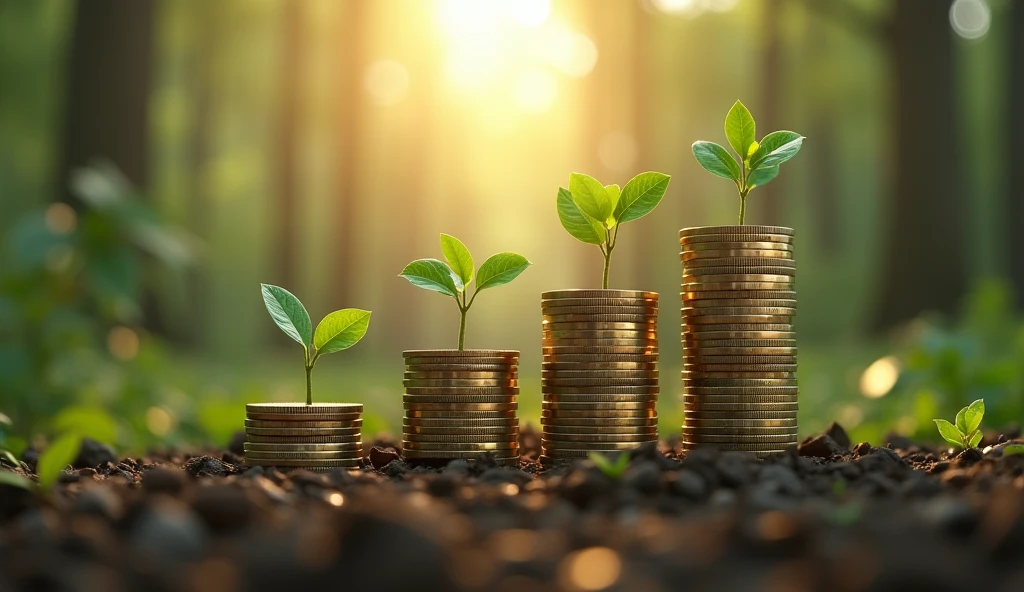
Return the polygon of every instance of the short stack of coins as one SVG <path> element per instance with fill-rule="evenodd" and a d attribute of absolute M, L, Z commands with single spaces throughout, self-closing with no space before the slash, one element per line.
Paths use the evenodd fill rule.
<path fill-rule="evenodd" d="M 322 403 L 307 405 L 300 403 L 263 403 L 246 405 L 244 454 L 246 466 L 271 466 L 324 471 L 336 468 L 360 468 L 364 445 L 361 440 L 362 404 Z"/>
<path fill-rule="evenodd" d="M 658 440 L 656 407 L 659 390 L 657 322 L 658 318 L 658 294 L 653 292 L 617 290 L 560 290 L 542 293 L 542 451 L 541 462 L 549 465 L 586 457 L 592 452 L 609 452 L 633 449 L 645 442 Z"/>
<path fill-rule="evenodd" d="M 403 455 L 409 461 L 420 461 L 430 464 L 458 459 L 474 459 L 485 453 L 492 453 L 499 464 L 518 466 L 519 450 L 518 392 L 518 351 L 495 350 L 414 350 L 404 352 L 405 364 L 404 384 Z"/>
<path fill-rule="evenodd" d="M 793 327 L 797 306 L 795 287 L 794 232 L 791 228 L 772 226 L 726 226 L 683 229 L 680 233 L 682 269 L 683 402 L 684 406 L 683 449 L 705 446 L 734 451 L 750 451 L 762 457 L 796 445 L 798 400 L 796 335 Z"/>

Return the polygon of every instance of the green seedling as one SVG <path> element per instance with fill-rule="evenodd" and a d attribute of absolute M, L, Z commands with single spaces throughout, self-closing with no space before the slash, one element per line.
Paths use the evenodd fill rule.
<path fill-rule="evenodd" d="M 747 196 L 751 190 L 772 181 L 779 174 L 779 165 L 794 157 L 799 151 L 805 138 L 796 132 L 788 131 L 777 131 L 769 133 L 758 142 L 756 138 L 756 125 L 753 117 L 741 102 L 737 101 L 730 110 L 725 121 L 725 132 L 730 145 L 739 157 L 739 162 L 722 146 L 713 142 L 699 141 L 692 145 L 693 155 L 703 168 L 717 176 L 732 180 L 736 185 L 740 200 L 739 224 L 743 225 L 745 221 Z"/>
<path fill-rule="evenodd" d="M 656 172 L 643 172 L 632 179 L 620 190 L 618 185 L 604 185 L 588 175 L 577 173 L 570 174 L 569 189 L 559 188 L 556 201 L 558 216 L 564 228 L 575 238 L 585 243 L 599 245 L 604 259 L 602 287 L 608 289 L 610 259 L 616 244 L 619 225 L 638 219 L 653 211 L 663 198 L 671 176 Z"/>
<path fill-rule="evenodd" d="M 0 458 L 2 458 L 10 464 L 16 467 L 20 465 L 13 453 L 7 449 L 7 431 L 11 428 L 12 424 L 11 419 L 6 415 L 0 412 L 0 448 Z"/>
<path fill-rule="evenodd" d="M 606 477 L 614 481 L 621 478 L 629 465 L 630 455 L 625 452 L 619 453 L 614 459 L 602 452 L 590 452 L 589 457 Z"/>
<path fill-rule="evenodd" d="M 460 313 L 460 325 L 458 341 L 459 351 L 464 349 L 467 314 L 479 293 L 486 289 L 509 283 L 529 267 L 532 263 L 521 255 L 509 252 L 494 254 L 482 263 L 478 270 L 474 270 L 474 261 L 469 251 L 459 239 L 443 233 L 440 236 L 441 247 L 447 263 L 436 259 L 421 259 L 409 263 L 400 275 L 415 286 L 440 293 L 455 299 Z M 469 286 L 475 279 L 475 288 L 471 297 Z"/>
<path fill-rule="evenodd" d="M 314 333 L 309 315 L 304 306 L 295 296 L 286 290 L 276 286 L 261 284 L 262 295 L 267 309 L 273 320 L 283 332 L 304 347 L 307 405 L 312 405 L 311 373 L 316 363 L 322 355 L 332 353 L 350 348 L 360 341 L 365 335 L 368 329 L 371 312 L 359 309 L 345 309 L 333 312 L 322 319 Z"/>
<path fill-rule="evenodd" d="M 61 436 L 52 442 L 47 449 L 40 454 L 37 464 L 36 471 L 39 481 L 40 490 L 47 491 L 52 489 L 65 469 L 74 462 L 78 455 L 82 444 L 83 436 L 77 432 L 71 432 Z"/>
<path fill-rule="evenodd" d="M 1003 447 L 1003 456 L 1024 455 L 1024 444 L 1009 444 Z"/>
<path fill-rule="evenodd" d="M 980 427 L 985 411 L 984 401 L 980 398 L 959 411 L 953 424 L 943 419 L 935 419 L 934 421 L 942 438 L 955 447 L 964 449 L 976 447 L 983 437 Z"/>

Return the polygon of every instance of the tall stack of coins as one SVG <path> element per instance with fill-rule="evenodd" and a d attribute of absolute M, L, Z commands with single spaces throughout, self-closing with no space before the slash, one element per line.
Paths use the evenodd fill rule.
<path fill-rule="evenodd" d="M 724 450 L 749 451 L 764 456 L 797 444 L 797 414 L 798 406 L 796 337 L 793 325 L 797 306 L 795 287 L 794 230 L 775 226 L 724 226 L 683 229 L 680 233 L 682 268 L 683 401 L 684 405 L 683 448 L 710 446 Z"/>
<path fill-rule="evenodd" d="M 518 432 L 518 351 L 496 350 L 416 350 L 405 352 L 403 443 L 403 453 L 406 459 L 430 462 L 475 458 L 486 452 L 492 452 L 500 464 L 517 465 L 519 455 Z"/>
<path fill-rule="evenodd" d="M 562 290 L 542 293 L 542 313 L 542 463 L 551 464 L 588 456 L 590 452 L 627 450 L 658 438 L 656 406 L 659 390 L 657 323 L 658 317 L 658 293 L 617 290 Z"/>
<path fill-rule="evenodd" d="M 361 437 L 362 405 L 345 403 L 321 403 L 310 405 L 299 403 L 264 403 L 260 404 L 247 404 L 245 425 L 246 441 L 244 445 L 245 463 L 249 466 L 269 466 L 302 468 L 313 470 L 328 470 L 334 468 L 356 468 L 360 466 L 363 453 Z"/>

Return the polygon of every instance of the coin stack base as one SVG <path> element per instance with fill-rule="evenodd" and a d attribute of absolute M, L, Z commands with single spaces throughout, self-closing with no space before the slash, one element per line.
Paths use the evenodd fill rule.
<path fill-rule="evenodd" d="M 763 458 L 796 445 L 798 400 L 796 335 L 793 324 L 797 308 L 795 287 L 794 230 L 775 226 L 726 226 L 691 228 L 680 231 L 682 274 L 683 405 L 684 409 L 683 448 L 714 447 L 722 450 L 749 451 Z"/>
<path fill-rule="evenodd" d="M 657 328 L 658 312 L 658 293 L 618 290 L 561 290 L 542 293 L 542 440 L 542 464 L 551 465 L 588 457 L 591 452 L 622 452 L 658 438 L 656 405 L 659 390 Z"/>
<path fill-rule="evenodd" d="M 518 385 L 518 352 L 503 350 L 416 350 L 403 352 L 406 370 L 404 380 L 403 456 L 411 463 L 437 466 L 455 459 L 477 459 L 481 454 L 492 453 L 498 464 L 517 466 L 519 458 Z"/>
<path fill-rule="evenodd" d="M 361 438 L 362 404 L 334 403 L 321 403 L 310 405 L 299 403 L 264 403 L 246 405 L 244 457 L 246 466 L 273 466 L 283 468 L 300 468 L 313 471 L 329 471 L 337 468 L 358 469 L 361 465 L 363 450 Z"/>

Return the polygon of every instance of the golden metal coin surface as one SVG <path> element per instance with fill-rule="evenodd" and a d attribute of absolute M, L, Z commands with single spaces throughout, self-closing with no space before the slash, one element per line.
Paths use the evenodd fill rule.
<path fill-rule="evenodd" d="M 751 268 L 781 268 L 796 269 L 796 261 L 790 258 L 768 257 L 743 257 L 709 258 L 700 258 L 684 259 L 682 264 L 685 275 L 687 270 L 708 267 L 732 268 L 736 267 Z"/>
<path fill-rule="evenodd" d="M 609 394 L 568 394 L 544 393 L 544 402 L 561 403 L 639 403 L 656 402 L 658 398 L 658 394 L 633 395 Z"/>
<path fill-rule="evenodd" d="M 797 365 L 797 358 L 795 355 L 791 356 L 697 356 L 692 353 L 700 350 L 692 346 L 687 346 L 688 353 L 684 353 L 683 360 L 684 366 L 700 366 L 729 364 L 748 365 Z"/>
<path fill-rule="evenodd" d="M 246 441 L 253 443 L 301 444 L 319 444 L 361 442 L 361 435 L 358 431 L 350 435 L 311 435 L 295 436 L 263 435 L 246 433 Z"/>
<path fill-rule="evenodd" d="M 423 395 L 479 396 L 496 395 L 517 395 L 519 392 L 519 386 L 480 387 L 450 386 L 448 387 L 405 387 L 405 394 L 418 396 Z"/>
<path fill-rule="evenodd" d="M 743 315 L 737 314 L 738 315 L 699 316 L 686 317 L 686 324 L 688 328 L 697 325 L 716 324 L 739 325 L 778 324 L 792 324 L 794 317 L 785 315 L 757 314 L 747 314 Z"/>
<path fill-rule="evenodd" d="M 656 401 L 638 402 L 568 402 L 542 401 L 542 409 L 576 411 L 597 410 L 601 411 L 624 410 L 643 410 L 656 408 Z"/>
<path fill-rule="evenodd" d="M 735 240 L 724 238 L 707 237 L 712 240 L 696 240 L 696 238 L 680 242 L 681 254 L 709 251 L 763 250 L 788 252 L 790 257 L 794 257 L 794 245 L 792 241 L 774 240 L 781 237 L 773 237 L 769 235 L 748 236 Z"/>
<path fill-rule="evenodd" d="M 475 404 L 518 403 L 517 395 L 409 395 L 403 395 L 403 402 L 416 404 L 431 403 L 460 404 L 464 403 Z"/>
<path fill-rule="evenodd" d="M 514 364 L 509 365 L 495 364 L 406 364 L 406 373 L 411 372 L 445 372 L 449 373 L 480 372 L 485 372 L 502 373 L 513 376 L 518 374 L 518 365 Z"/>
<path fill-rule="evenodd" d="M 300 403 L 250 403 L 246 405 L 246 412 L 283 414 L 292 415 L 331 415 L 361 413 L 364 405 L 357 403 L 315 403 L 311 405 L 307 405 Z"/>
<path fill-rule="evenodd" d="M 405 358 L 405 364 L 407 368 L 413 368 L 437 366 L 473 367 L 496 366 L 500 369 L 503 368 L 516 368 L 518 365 L 518 358 L 513 358 L 496 356 L 496 357 L 455 358 L 451 357 L 421 357 Z"/>
<path fill-rule="evenodd" d="M 683 383 L 684 387 L 691 386 L 698 387 L 702 386 L 709 387 L 713 386 L 728 387 L 747 387 L 770 386 L 798 386 L 796 378 L 767 378 L 763 379 L 751 378 L 700 378 L 689 376 L 683 378 Z"/>
<path fill-rule="evenodd" d="M 658 385 L 626 386 L 598 385 L 600 386 L 567 387 L 560 387 L 542 388 L 542 394 L 559 394 L 563 395 L 572 394 L 632 394 L 636 395 L 645 394 L 657 394 L 661 391 Z"/>
<path fill-rule="evenodd" d="M 658 365 L 656 361 L 648 362 L 633 362 L 604 361 L 600 362 L 542 362 L 542 371 L 554 372 L 569 371 L 591 370 L 610 371 L 614 370 L 619 371 L 657 371 Z"/>
<path fill-rule="evenodd" d="M 761 248 L 753 249 L 743 249 L 728 248 L 724 249 L 716 249 L 684 250 L 681 254 L 681 259 L 686 262 L 695 261 L 705 259 L 747 258 L 768 259 L 781 259 L 792 260 L 793 252 L 791 249 L 765 249 Z"/>
<path fill-rule="evenodd" d="M 744 291 L 794 291 L 793 277 L 783 276 L 788 278 L 787 281 L 760 281 L 756 280 L 742 281 L 724 281 L 712 280 L 709 275 L 696 282 L 692 281 L 685 281 L 681 286 L 681 290 L 684 294 L 697 293 L 704 291 L 718 293 L 731 290 Z"/>
<path fill-rule="evenodd" d="M 610 361 L 626 361 L 631 356 L 642 356 L 646 359 L 651 356 L 658 356 L 657 344 L 643 346 L 612 346 L 608 345 L 596 346 L 584 346 L 542 345 L 542 354 L 548 359 L 560 356 L 578 355 L 597 356 L 603 356 Z"/>
<path fill-rule="evenodd" d="M 473 460 L 488 452 L 471 450 L 457 451 L 450 450 L 446 451 L 430 450 L 410 450 L 403 451 L 402 455 L 407 459 L 462 459 Z M 503 450 L 492 452 L 495 461 L 499 464 L 518 463 L 518 450 Z"/>
<path fill-rule="evenodd" d="M 728 419 L 732 420 L 749 419 L 755 420 L 764 419 L 797 419 L 797 409 L 790 409 L 782 411 L 743 411 L 739 410 L 717 411 L 701 411 L 697 417 L 701 419 Z M 686 411 L 687 417 L 690 417 L 690 411 Z M 756 406 L 759 410 L 762 406 Z"/>
<path fill-rule="evenodd" d="M 362 441 L 352 441 L 354 442 L 316 443 L 270 443 L 248 442 L 244 443 L 244 451 L 256 453 L 267 452 L 275 452 L 296 454 L 310 452 L 339 452 L 355 450 L 362 450 Z"/>
<path fill-rule="evenodd" d="M 775 347 L 771 346 L 767 347 L 755 346 L 750 347 L 738 346 L 702 346 L 698 348 L 688 349 L 687 355 L 702 361 L 708 358 L 719 356 L 796 356 L 798 347 Z"/>
<path fill-rule="evenodd" d="M 480 440 L 488 440 L 492 438 L 504 438 L 513 439 L 517 438 L 519 431 L 518 426 L 500 426 L 491 428 L 463 427 L 427 427 L 404 425 L 403 432 L 405 439 L 416 439 L 422 436 L 441 436 L 439 435 L 474 437 Z"/>
<path fill-rule="evenodd" d="M 256 450 L 247 450 L 244 456 L 248 459 L 259 460 L 327 460 L 346 459 L 361 456 L 362 452 L 362 443 L 356 443 L 356 445 L 346 449 L 331 450 L 325 451 L 300 451 Z"/>
<path fill-rule="evenodd" d="M 704 334 L 695 334 L 685 333 L 683 339 L 698 345 L 702 348 L 709 347 L 752 347 L 756 348 L 767 347 L 797 347 L 797 343 L 796 339 L 753 339 L 731 338 L 725 339 L 705 338 Z"/>
<path fill-rule="evenodd" d="M 334 416 L 323 418 L 301 417 L 297 418 L 291 415 L 271 414 L 253 414 L 249 413 L 244 424 L 247 427 L 276 428 L 343 428 L 360 426 L 362 421 L 361 414 L 354 414 L 342 416 Z"/>
<path fill-rule="evenodd" d="M 551 450 L 589 450 L 600 451 L 629 450 L 637 448 L 643 443 L 647 441 L 654 441 L 657 437 L 646 440 L 641 440 L 625 442 L 588 442 L 580 441 L 568 442 L 547 440 L 542 438 L 541 444 L 545 452 L 549 454 Z"/>
<path fill-rule="evenodd" d="M 760 225 L 730 225 L 728 226 L 716 226 L 688 227 L 680 230 L 680 237 L 688 237 L 720 234 L 725 235 L 762 234 L 774 234 L 791 237 L 795 235 L 794 229 L 782 226 Z"/>
<path fill-rule="evenodd" d="M 248 466 L 267 466 L 290 467 L 317 468 L 359 468 L 362 463 L 362 458 L 324 460 L 304 459 L 271 459 L 251 458 L 247 456 L 244 463 Z"/>
<path fill-rule="evenodd" d="M 403 440 L 402 444 L 403 450 L 409 451 L 416 450 L 451 451 L 457 452 L 484 451 L 503 451 L 518 450 L 519 446 L 518 442 L 509 441 L 501 442 L 459 442 L 455 443 L 435 442 L 424 442 L 407 440 Z"/>
<path fill-rule="evenodd" d="M 645 378 L 606 378 L 597 377 L 593 378 L 568 378 L 564 379 L 556 378 L 541 378 L 542 391 L 546 387 L 550 387 L 552 392 L 567 392 L 560 389 L 564 387 L 574 388 L 588 387 L 590 392 L 594 392 L 601 387 L 632 386 L 659 386 L 659 380 L 657 377 Z"/>
<path fill-rule="evenodd" d="M 726 300 L 747 300 L 751 301 L 760 300 L 768 301 L 777 300 L 796 300 L 797 296 L 796 292 L 792 290 L 724 290 L 720 291 L 706 290 L 697 292 L 681 292 L 680 296 L 687 306 L 694 306 L 698 305 L 692 302 Z"/>
<path fill-rule="evenodd" d="M 700 412 L 735 411 L 743 411 L 747 412 L 760 411 L 765 412 L 769 411 L 778 412 L 796 412 L 799 407 L 798 402 L 782 403 L 720 403 L 703 399 L 698 400 L 688 400 L 683 402 L 684 410 L 691 410 Z"/>
<path fill-rule="evenodd" d="M 561 315 L 627 315 L 640 316 L 646 318 L 654 317 L 658 316 L 658 307 L 630 306 L 623 305 L 619 306 L 552 306 L 542 309 L 542 317 L 555 317 Z"/>
<path fill-rule="evenodd" d="M 623 329 L 615 330 L 551 330 L 546 327 L 542 329 L 542 339 L 547 340 L 576 339 L 618 339 L 622 338 L 631 339 L 644 339 L 657 340 L 657 331 L 645 328 L 638 330 Z"/>
<path fill-rule="evenodd" d="M 724 308 L 741 306 L 744 307 L 776 307 L 797 309 L 798 301 L 795 299 L 762 299 L 740 298 L 713 298 L 711 299 L 699 299 L 683 300 L 683 309 Z"/>
<path fill-rule="evenodd" d="M 794 386 L 790 387 L 694 387 L 684 387 L 684 394 L 696 396 L 715 396 L 719 395 L 740 396 L 776 396 L 789 394 L 794 395 L 798 394 L 798 387 Z"/>
<path fill-rule="evenodd" d="M 482 388 L 518 388 L 518 378 L 488 379 L 456 379 L 452 378 L 440 379 L 408 379 L 403 379 L 403 384 L 407 389 L 412 388 L 438 388 L 459 387 Z"/>
<path fill-rule="evenodd" d="M 546 308 L 554 306 L 558 307 L 573 306 L 606 306 L 610 307 L 629 306 L 639 306 L 643 307 L 656 308 L 659 300 L 655 299 L 609 298 L 566 298 L 564 299 L 542 300 L 541 304 L 542 310 Z"/>
<path fill-rule="evenodd" d="M 578 365 L 582 368 L 602 364 L 631 364 L 657 366 L 659 355 L 655 352 L 645 354 L 543 354 L 542 359 L 542 364 L 573 365 Z"/>
<path fill-rule="evenodd" d="M 797 364 L 715 364 L 693 363 L 684 363 L 683 370 L 693 373 L 742 372 L 753 372 L 758 373 L 765 372 L 769 373 L 782 372 L 793 373 L 797 371 Z"/>
<path fill-rule="evenodd" d="M 495 442 L 499 443 L 508 442 L 518 442 L 518 433 L 504 434 L 435 434 L 419 432 L 408 432 L 403 435 L 404 441 L 412 441 L 422 443 L 427 442 L 450 443 L 464 443 Z"/>
<path fill-rule="evenodd" d="M 623 330 L 647 332 L 657 330 L 657 319 L 650 319 L 640 322 L 612 322 L 602 321 L 580 322 L 558 322 L 542 321 L 542 329 L 554 331 L 577 330 L 589 331 L 598 330 Z"/>
<path fill-rule="evenodd" d="M 735 437 L 735 442 L 751 441 L 759 439 L 780 439 L 791 440 L 797 438 L 797 430 L 796 426 L 778 427 L 715 427 L 683 425 L 682 429 L 683 437 L 690 441 L 700 441 L 706 438 L 726 438 Z"/>
<path fill-rule="evenodd" d="M 572 447 L 571 443 L 579 442 L 584 443 L 640 443 L 657 439 L 657 434 L 575 434 L 553 433 L 544 432 L 542 436 L 542 441 L 554 444 L 556 446 L 567 446 Z"/>
<path fill-rule="evenodd" d="M 520 353 L 515 350 L 407 350 L 403 352 L 403 357 L 407 359 L 414 358 L 435 358 L 458 359 L 464 364 L 466 360 L 476 358 L 491 358 L 518 359 Z"/>
<path fill-rule="evenodd" d="M 686 441 L 696 443 L 732 444 L 730 445 L 743 444 L 778 445 L 797 444 L 797 437 L 795 433 L 775 436 L 749 436 L 727 435 L 710 435 L 691 433 L 684 433 L 683 436 Z"/>
<path fill-rule="evenodd" d="M 684 427 L 711 429 L 717 428 L 776 427 L 796 428 L 798 423 L 796 418 L 788 419 L 760 420 L 708 420 L 700 418 L 696 418 L 686 417 Z"/>
<path fill-rule="evenodd" d="M 755 404 L 772 403 L 798 403 L 798 394 L 770 395 L 695 395 L 683 394 L 681 400 L 685 403 L 693 402 L 698 403 L 704 402 L 711 403 Z"/>
<path fill-rule="evenodd" d="M 696 324 L 684 323 L 682 326 L 683 337 L 689 339 L 700 339 L 705 338 L 707 333 L 738 332 L 762 332 L 774 331 L 792 333 L 794 328 L 792 323 L 762 324 Z"/>
<path fill-rule="evenodd" d="M 766 379 L 796 379 L 796 372 L 789 371 L 777 372 L 755 371 L 737 371 L 733 372 L 697 371 L 689 369 L 685 369 L 681 372 L 683 380 L 692 379 Z"/>
<path fill-rule="evenodd" d="M 494 382 L 499 382 L 508 380 L 518 378 L 518 370 L 492 371 L 449 371 L 419 370 L 405 371 L 403 378 L 407 380 L 424 379 L 439 380 L 457 379 L 464 380 L 482 380 Z"/>
<path fill-rule="evenodd" d="M 519 420 L 514 416 L 491 418 L 477 418 L 473 419 L 457 418 L 450 419 L 444 418 L 427 418 L 403 417 L 403 428 L 409 428 L 416 427 L 426 429 L 459 429 L 463 428 L 470 429 L 505 429 L 510 428 L 519 429 Z"/>
<path fill-rule="evenodd" d="M 623 379 L 646 378 L 657 378 L 659 375 L 659 371 L 655 369 L 635 370 L 617 369 L 605 369 L 597 370 L 593 369 L 573 370 L 548 370 L 546 369 L 542 371 L 542 378 L 562 378 L 566 379 L 575 378 L 619 378 Z"/>
<path fill-rule="evenodd" d="M 595 426 L 563 425 L 559 424 L 555 425 L 542 425 L 542 432 L 548 434 L 584 435 L 595 434 L 605 434 L 610 435 L 614 434 L 638 436 L 653 436 L 657 437 L 658 430 L 656 425 L 636 426 Z"/>
<path fill-rule="evenodd" d="M 414 403 L 406 401 L 403 405 L 407 411 L 459 411 L 463 412 L 476 411 L 512 411 L 518 409 L 518 402 L 504 403 Z"/>
<path fill-rule="evenodd" d="M 266 413 L 248 412 L 246 415 L 249 420 L 258 421 L 275 421 L 292 423 L 293 425 L 301 423 L 307 424 L 311 423 L 334 422 L 350 423 L 361 419 L 361 413 L 349 414 L 332 414 L 328 413 L 300 415 L 279 413 Z"/>
<path fill-rule="evenodd" d="M 657 410 L 653 407 L 649 407 L 644 409 L 628 410 L 614 410 L 610 411 L 598 410 L 590 410 L 582 411 L 558 409 L 542 409 L 541 414 L 541 418 L 578 419 L 630 419 L 653 418 L 657 418 Z"/>
<path fill-rule="evenodd" d="M 476 420 L 507 418 L 515 418 L 516 414 L 515 410 L 503 411 L 446 411 L 424 410 L 416 410 L 406 409 L 405 414 L 406 418 L 451 419 Z"/>
<path fill-rule="evenodd" d="M 789 317 L 796 317 L 796 308 L 759 306 L 734 306 L 732 307 L 708 308 L 689 308 L 685 307 L 681 309 L 684 322 L 688 322 L 690 318 L 706 316 L 765 315 Z"/>
<path fill-rule="evenodd" d="M 639 298 L 657 300 L 659 296 L 657 292 L 627 290 L 605 289 L 569 289 L 565 290 L 555 290 L 542 292 L 541 296 L 542 300 L 546 300 L 572 298 L 605 298 L 609 297 L 622 298 Z"/>

